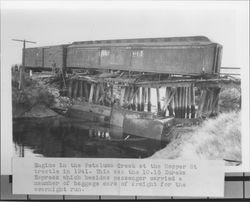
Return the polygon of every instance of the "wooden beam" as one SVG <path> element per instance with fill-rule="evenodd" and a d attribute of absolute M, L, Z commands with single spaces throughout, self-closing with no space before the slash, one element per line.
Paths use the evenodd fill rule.
<path fill-rule="evenodd" d="M 73 99 L 74 97 L 76 100 L 78 89 L 78 80 L 75 80 L 74 83 L 73 95 Z"/>
<path fill-rule="evenodd" d="M 136 101 L 137 87 L 135 86 L 133 86 L 133 95 L 131 99 L 132 99 L 132 110 L 134 110 L 135 112 L 136 108 Z"/>
<path fill-rule="evenodd" d="M 191 89 L 189 86 L 187 89 L 187 113 L 186 117 L 189 118 L 190 118 L 190 111 L 191 97 Z"/>
<path fill-rule="evenodd" d="M 124 99 L 125 95 L 126 87 L 123 87 L 120 92 L 121 92 L 120 97 L 120 106 L 123 106 L 124 104 Z"/>
<path fill-rule="evenodd" d="M 85 101 L 87 102 L 89 98 L 89 93 L 88 86 L 87 82 L 84 81 L 83 83 L 84 87 L 84 93 Z"/>
<path fill-rule="evenodd" d="M 190 91 L 191 89 L 191 118 L 195 118 L 196 113 L 195 110 L 195 88 L 192 84 Z"/>
<path fill-rule="evenodd" d="M 79 83 L 79 96 L 82 101 L 83 99 L 83 81 L 80 80 Z"/>
<path fill-rule="evenodd" d="M 184 118 L 188 118 L 187 113 L 188 97 L 188 87 L 185 87 L 185 95 L 184 108 Z"/>
<path fill-rule="evenodd" d="M 161 111 L 161 107 L 160 98 L 159 87 L 156 88 L 157 104 L 157 110 L 159 114 Z"/>
<path fill-rule="evenodd" d="M 95 85 L 93 82 L 91 85 L 89 99 L 89 103 L 92 103 L 93 102 L 93 98 Z"/>
<path fill-rule="evenodd" d="M 163 110 L 166 111 L 164 110 L 168 109 L 168 107 L 171 101 L 172 102 L 174 98 L 174 96 L 176 92 L 175 90 L 171 92 L 172 91 L 167 88 L 166 89 L 166 90 L 167 91 L 169 91 L 165 94 L 167 94 L 166 97 L 165 106 L 164 104 Z"/>
<path fill-rule="evenodd" d="M 178 86 L 176 89 L 176 92 L 174 96 L 174 106 L 175 118 L 179 118 L 179 97 L 178 97 L 180 89 L 179 88 Z"/>
<path fill-rule="evenodd" d="M 147 110 L 149 112 L 151 112 L 151 89 L 149 86 L 148 91 L 148 97 Z"/>
<path fill-rule="evenodd" d="M 145 89 L 143 86 L 141 89 L 141 100 L 140 98 L 141 104 L 141 111 L 144 111 L 145 97 Z"/>
<path fill-rule="evenodd" d="M 100 95 L 99 97 L 100 91 L 100 84 L 96 84 L 95 98 L 95 103 L 98 104 L 99 99 Z"/>
<path fill-rule="evenodd" d="M 138 86 L 138 90 L 136 95 L 136 99 L 137 111 L 141 111 L 140 108 L 140 89 Z"/>
<path fill-rule="evenodd" d="M 73 86 L 72 88 L 73 84 L 73 80 L 71 79 L 69 80 L 68 89 L 68 97 L 71 97 L 72 95 L 72 90 Z"/>

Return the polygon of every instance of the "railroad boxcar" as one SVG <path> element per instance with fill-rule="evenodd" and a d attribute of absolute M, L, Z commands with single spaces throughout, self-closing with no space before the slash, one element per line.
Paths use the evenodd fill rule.
<path fill-rule="evenodd" d="M 75 42 L 67 47 L 67 54 L 66 65 L 68 69 L 75 68 L 100 69 L 108 69 L 130 71 L 147 72 L 169 74 L 191 75 L 210 74 L 214 74 L 219 73 L 221 56 L 222 46 L 216 43 L 211 42 L 208 38 L 199 36 L 195 37 L 178 37 L 170 38 L 136 39 L 107 40 L 97 41 Z"/>
<path fill-rule="evenodd" d="M 24 57 L 25 55 L 25 67 L 27 68 L 40 70 L 44 69 L 63 68 L 66 66 L 66 54 L 67 48 L 66 50 L 67 45 L 57 45 L 55 46 L 49 46 L 33 48 L 27 48 L 26 47 Z"/>

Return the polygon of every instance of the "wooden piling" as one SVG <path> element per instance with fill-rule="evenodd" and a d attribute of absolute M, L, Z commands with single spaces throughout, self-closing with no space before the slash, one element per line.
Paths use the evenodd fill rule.
<path fill-rule="evenodd" d="M 133 90 L 133 95 L 132 106 L 132 110 L 134 110 L 135 112 L 136 108 L 136 93 L 137 89 L 134 85 Z"/>
<path fill-rule="evenodd" d="M 187 115 L 187 110 L 188 96 L 188 87 L 185 87 L 185 94 L 184 107 L 184 118 L 188 118 Z"/>
<path fill-rule="evenodd" d="M 77 98 L 78 86 L 78 80 L 75 80 L 74 83 L 73 96 L 74 100 L 75 99 Z"/>
<path fill-rule="evenodd" d="M 219 94 L 221 89 L 219 88 L 215 88 L 214 91 L 213 101 L 212 106 L 212 113 L 213 115 L 218 113 L 219 109 L 218 106 L 219 108 L 218 102 L 219 104 Z"/>
<path fill-rule="evenodd" d="M 165 97 L 164 102 L 163 113 L 166 117 L 168 112 L 168 110 L 167 112 L 168 106 L 167 104 L 170 97 L 170 95 L 168 91 L 168 89 L 166 86 L 165 93 Z"/>
<path fill-rule="evenodd" d="M 110 90 L 111 101 L 110 106 L 113 106 L 114 102 L 114 88 L 113 90 L 114 86 L 112 85 L 111 84 L 109 88 Z M 105 95 L 106 97 L 106 94 Z"/>
<path fill-rule="evenodd" d="M 104 91 L 103 83 L 101 83 L 99 84 L 100 90 L 100 97 L 98 101 L 98 103 L 103 105 L 104 103 L 105 92 Z"/>
<path fill-rule="evenodd" d="M 182 113 L 181 117 L 184 118 L 185 118 L 185 87 L 182 87 Z"/>
<path fill-rule="evenodd" d="M 140 88 L 138 87 L 139 88 L 136 95 L 136 99 L 137 111 L 138 111 L 142 110 L 140 108 Z"/>
<path fill-rule="evenodd" d="M 73 80 L 71 79 L 69 80 L 68 89 L 68 97 L 71 97 L 72 96 L 72 92 Z"/>
<path fill-rule="evenodd" d="M 174 98 L 172 98 L 169 102 L 168 107 L 167 105 L 168 114 L 169 116 L 173 116 L 174 114 L 173 115 L 174 100 L 173 102 Z M 171 90 L 171 87 L 167 87 L 166 90 L 167 92 L 168 90 L 168 95 L 174 96 L 175 92 L 176 94 L 175 89 L 173 90 Z"/>
<path fill-rule="evenodd" d="M 89 97 L 89 103 L 92 103 L 93 102 L 93 98 L 95 85 L 93 82 L 91 85 Z"/>
<path fill-rule="evenodd" d="M 192 84 L 190 91 L 191 89 L 191 118 L 195 118 L 195 113 L 196 115 L 195 110 L 195 89 L 193 85 Z"/>
<path fill-rule="evenodd" d="M 132 109 L 133 98 L 134 90 L 134 89 L 131 85 L 129 88 L 128 102 L 128 109 Z"/>
<path fill-rule="evenodd" d="M 144 107 L 145 109 L 143 110 L 147 111 L 148 95 L 148 88 L 147 87 L 143 88 L 145 89 L 144 94 Z"/>
<path fill-rule="evenodd" d="M 179 118 L 179 94 L 180 88 L 178 87 L 177 86 L 176 91 L 174 98 L 174 106 L 175 118 Z"/>
<path fill-rule="evenodd" d="M 190 111 L 191 97 L 191 89 L 189 86 L 187 89 L 187 108 L 186 117 L 189 118 L 191 117 L 188 115 L 190 115 Z"/>
<path fill-rule="evenodd" d="M 124 104 L 124 100 L 126 88 L 124 86 L 121 90 L 120 99 L 120 106 L 123 106 Z"/>
<path fill-rule="evenodd" d="M 89 93 L 88 86 L 87 82 L 83 82 L 84 89 L 84 93 L 85 101 L 87 102 L 89 98 Z"/>
<path fill-rule="evenodd" d="M 99 99 L 100 89 L 100 84 L 96 84 L 95 98 L 95 103 L 98 104 L 99 102 L 98 103 Z"/>
<path fill-rule="evenodd" d="M 124 104 L 125 108 L 128 108 L 128 103 L 129 105 L 128 101 L 129 102 L 128 98 L 129 100 L 130 90 L 129 86 L 126 86 L 125 89 L 124 100 Z"/>
<path fill-rule="evenodd" d="M 151 88 L 148 88 L 148 93 L 147 106 L 147 111 L 150 112 L 151 112 Z"/>
<path fill-rule="evenodd" d="M 161 107 L 160 98 L 159 87 L 156 87 L 156 91 L 157 101 L 157 110 L 158 114 L 161 113 Z"/>
<path fill-rule="evenodd" d="M 179 110 L 178 115 L 179 113 L 178 117 L 181 118 L 182 118 L 182 100 L 183 102 L 182 98 L 183 92 L 183 87 L 179 87 L 179 95 L 178 93 L 179 99 L 178 98 L 179 103 L 179 107 L 178 107 L 179 109 L 178 112 Z"/>
<path fill-rule="evenodd" d="M 197 117 L 201 117 L 204 110 L 204 107 L 206 102 L 207 94 L 207 90 L 206 89 L 202 89 L 202 91 L 200 99 L 197 113 Z"/>
<path fill-rule="evenodd" d="M 83 98 L 83 81 L 80 80 L 79 83 L 79 96 L 82 102 Z"/>
<path fill-rule="evenodd" d="M 141 89 L 141 100 L 140 98 L 141 104 L 141 111 L 144 111 L 145 97 L 145 89 L 143 86 Z"/>

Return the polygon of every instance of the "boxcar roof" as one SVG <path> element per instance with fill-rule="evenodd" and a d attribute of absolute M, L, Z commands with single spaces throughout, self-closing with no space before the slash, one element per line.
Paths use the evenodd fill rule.
<path fill-rule="evenodd" d="M 170 37 L 152 38 L 143 38 L 125 39 L 121 39 L 103 40 L 85 41 L 77 41 L 72 43 L 73 45 L 82 44 L 96 44 L 109 43 L 107 44 L 114 43 L 151 43 L 172 42 L 210 42 L 210 41 L 207 37 L 203 36 L 188 36 L 184 37 Z"/>
<path fill-rule="evenodd" d="M 193 36 L 189 37 L 181 37 L 161 38 L 150 38 L 130 39 L 125 39 L 107 40 L 87 41 L 78 42 L 74 42 L 69 46 L 72 47 L 96 47 L 121 46 L 134 46 L 138 47 L 143 46 L 171 46 L 180 46 L 185 45 L 183 46 L 190 45 L 206 45 L 213 44 L 207 37 L 201 36 Z"/>

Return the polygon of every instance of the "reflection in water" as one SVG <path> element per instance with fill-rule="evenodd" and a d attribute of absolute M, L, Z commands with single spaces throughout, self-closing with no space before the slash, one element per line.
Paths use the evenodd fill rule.
<path fill-rule="evenodd" d="M 144 158 L 150 156 L 157 151 L 165 146 L 165 143 L 158 140 L 154 140 L 135 136 L 123 133 L 121 128 L 105 126 L 97 123 L 91 123 L 73 119 L 70 119 L 63 117 L 56 118 L 36 119 L 23 119 L 13 121 L 13 140 L 15 151 L 15 155 L 20 157 L 25 156 L 63 157 L 93 157 L 100 158 L 104 157 L 109 158 Z"/>

